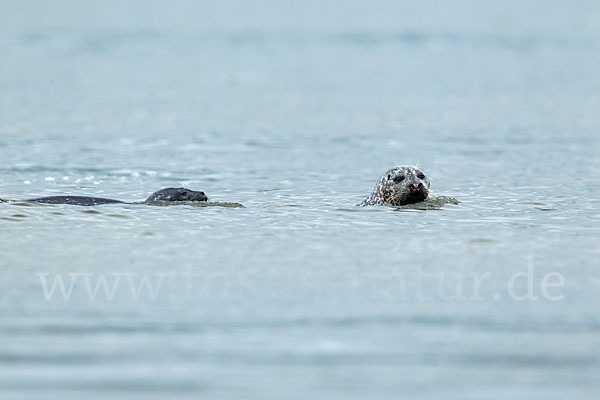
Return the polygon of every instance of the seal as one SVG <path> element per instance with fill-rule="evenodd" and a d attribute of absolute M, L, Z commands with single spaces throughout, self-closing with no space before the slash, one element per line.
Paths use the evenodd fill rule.
<path fill-rule="evenodd" d="M 146 199 L 146 202 L 167 201 L 202 201 L 206 202 L 208 199 L 204 192 L 200 191 L 194 191 L 183 187 L 181 188 L 166 188 L 155 192 Z"/>
<path fill-rule="evenodd" d="M 183 187 L 181 188 L 165 188 L 155 192 L 146 199 L 145 202 L 161 202 L 165 201 L 172 202 L 196 201 L 205 202 L 208 200 L 204 192 L 200 191 L 194 191 Z M 119 200 L 82 196 L 51 196 L 44 197 L 25 200 L 25 201 L 49 204 L 65 204 L 83 206 L 92 206 L 115 203 L 127 203 Z"/>
<path fill-rule="evenodd" d="M 398 206 L 420 202 L 426 200 L 429 194 L 430 183 L 427 177 L 421 169 L 415 166 L 399 166 L 391 169 L 381 176 L 369 197 L 356 205 L 361 206 L 379 205 Z"/>

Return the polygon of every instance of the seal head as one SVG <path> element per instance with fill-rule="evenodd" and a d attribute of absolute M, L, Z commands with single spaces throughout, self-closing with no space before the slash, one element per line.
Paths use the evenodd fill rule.
<path fill-rule="evenodd" d="M 359 206 L 376 205 L 381 205 L 398 206 L 420 202 L 428 198 L 430 183 L 427 177 L 420 168 L 413 166 L 398 166 L 387 171 L 378 181 L 370 196 L 360 203 Z"/>
<path fill-rule="evenodd" d="M 181 188 L 166 188 L 155 192 L 146 199 L 147 202 L 164 201 L 208 201 L 207 197 L 204 192 L 200 191 L 194 191 L 183 187 Z"/>

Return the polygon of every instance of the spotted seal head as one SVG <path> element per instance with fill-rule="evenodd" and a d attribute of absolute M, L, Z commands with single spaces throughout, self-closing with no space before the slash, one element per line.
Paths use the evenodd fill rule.
<path fill-rule="evenodd" d="M 379 179 L 370 196 L 362 202 L 358 204 L 359 206 L 378 205 L 398 206 L 420 202 L 426 200 L 429 194 L 430 183 L 427 177 L 420 168 L 413 166 L 399 166 L 389 170 Z"/>
<path fill-rule="evenodd" d="M 200 191 L 194 191 L 183 187 L 181 188 L 166 188 L 155 192 L 146 199 L 147 202 L 164 201 L 208 201 L 207 197 L 204 192 Z"/>

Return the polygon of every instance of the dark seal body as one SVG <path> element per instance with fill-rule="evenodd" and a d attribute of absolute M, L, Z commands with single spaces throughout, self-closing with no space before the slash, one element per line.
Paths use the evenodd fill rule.
<path fill-rule="evenodd" d="M 104 198 L 100 198 L 83 196 L 51 196 L 39 198 L 26 200 L 26 201 L 49 204 L 64 204 L 84 206 L 91 206 L 107 204 L 116 203 L 123 203 L 122 201 Z"/>
<path fill-rule="evenodd" d="M 171 201 L 202 201 L 206 202 L 208 199 L 204 192 L 191 190 L 186 188 L 166 188 L 155 192 L 146 199 L 146 202 Z M 125 203 L 125 202 L 118 200 L 104 198 L 81 196 L 51 196 L 47 197 L 37 198 L 26 200 L 26 201 L 49 204 L 63 204 L 83 206 L 92 206 L 115 203 Z"/>
<path fill-rule="evenodd" d="M 420 168 L 413 166 L 399 166 L 389 170 L 381 176 L 369 197 L 357 205 L 361 206 L 378 205 L 398 206 L 420 202 L 426 200 L 429 194 L 430 183 L 428 179 Z"/>

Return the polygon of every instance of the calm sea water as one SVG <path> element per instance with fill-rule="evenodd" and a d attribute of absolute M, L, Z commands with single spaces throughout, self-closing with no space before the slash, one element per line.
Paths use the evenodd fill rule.
<path fill-rule="evenodd" d="M 8 200 L 59 194 L 95 195 L 137 202 L 161 187 L 182 186 L 205 191 L 211 200 L 241 202 L 246 208 L 122 205 L 89 208 L 0 203 L 0 398 L 129 398 L 135 397 L 304 398 L 593 398 L 600 395 L 600 275 L 598 271 L 600 144 L 600 4 L 592 1 L 462 1 L 458 2 L 348 1 L 70 2 L 0 1 L 0 197 Z M 353 207 L 368 194 L 380 175 L 393 165 L 418 163 L 428 173 L 435 193 L 459 199 L 461 203 L 432 210 Z"/>

